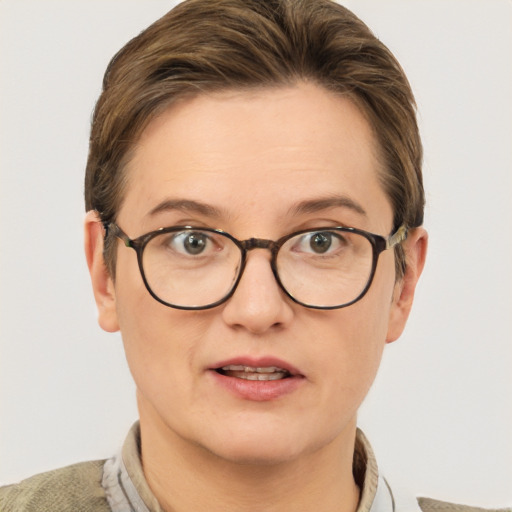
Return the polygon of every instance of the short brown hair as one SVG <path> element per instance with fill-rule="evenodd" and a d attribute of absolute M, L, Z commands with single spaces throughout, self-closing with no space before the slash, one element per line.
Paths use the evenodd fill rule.
<path fill-rule="evenodd" d="M 186 0 L 134 38 L 114 56 L 105 73 L 102 92 L 94 110 L 85 182 L 86 210 L 96 209 L 104 223 L 114 221 L 121 204 L 125 182 L 124 167 L 129 160 L 131 151 L 144 129 L 153 118 L 177 100 L 212 91 L 293 85 L 301 80 L 315 83 L 328 90 L 347 95 L 357 104 L 373 128 L 382 162 L 381 182 L 393 208 L 395 229 L 404 223 L 409 229 L 423 223 L 424 196 L 421 170 L 422 147 L 417 125 L 414 98 L 405 74 L 394 56 L 353 13 L 331 0 Z M 115 251 L 107 236 L 104 260 L 114 276 Z M 401 276 L 406 268 L 403 248 L 396 248 L 397 276 Z"/>

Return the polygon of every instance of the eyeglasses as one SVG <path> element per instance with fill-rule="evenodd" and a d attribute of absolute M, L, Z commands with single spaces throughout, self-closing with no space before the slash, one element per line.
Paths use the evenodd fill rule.
<path fill-rule="evenodd" d="M 287 235 L 276 241 L 254 238 L 241 241 L 221 230 L 188 226 L 164 227 L 131 240 L 115 223 L 105 224 L 106 236 L 110 234 L 122 240 L 126 246 L 136 250 L 140 271 L 147 290 L 156 300 L 169 307 L 187 310 L 199 310 L 213 308 L 228 300 L 234 293 L 243 273 L 246 264 L 248 251 L 255 249 L 266 249 L 271 251 L 271 268 L 278 284 L 287 296 L 300 305 L 310 308 L 327 310 L 346 307 L 361 299 L 370 288 L 375 272 L 379 255 L 384 251 L 392 248 L 406 239 L 408 230 L 403 225 L 387 238 L 354 228 L 344 227 L 323 227 L 298 231 Z"/>

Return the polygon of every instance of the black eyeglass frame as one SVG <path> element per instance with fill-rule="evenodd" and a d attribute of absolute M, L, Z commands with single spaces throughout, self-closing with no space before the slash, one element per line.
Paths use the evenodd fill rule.
<path fill-rule="evenodd" d="M 349 306 L 362 299 L 371 286 L 376 270 L 379 256 L 384 251 L 392 248 L 406 240 L 408 231 L 406 226 L 402 224 L 396 231 L 387 238 L 382 236 L 352 227 L 318 227 L 300 230 L 284 236 L 275 241 L 266 239 L 252 238 L 241 241 L 223 230 L 203 227 L 197 227 L 188 225 L 167 227 L 160 228 L 132 239 L 115 223 L 103 223 L 105 231 L 105 240 L 110 234 L 123 241 L 126 247 L 134 249 L 137 255 L 138 267 L 147 290 L 154 299 L 166 306 L 177 309 L 186 310 L 204 310 L 216 307 L 230 299 L 235 292 L 243 274 L 246 264 L 248 251 L 255 249 L 266 249 L 271 251 L 271 259 L 270 264 L 275 279 L 279 286 L 288 297 L 297 304 L 311 309 L 326 310 L 340 309 Z M 158 297 L 151 288 L 146 278 L 143 266 L 143 252 L 150 240 L 159 235 L 184 230 L 192 230 L 215 233 L 227 237 L 241 250 L 241 260 L 238 275 L 229 292 L 221 299 L 213 303 L 202 306 L 182 306 L 169 303 Z M 276 264 L 278 252 L 286 241 L 298 235 L 323 231 L 332 231 L 354 233 L 365 237 L 370 243 L 372 247 L 372 268 L 366 285 L 358 296 L 348 303 L 332 306 L 325 306 L 309 305 L 295 298 L 284 286 L 279 277 Z"/>

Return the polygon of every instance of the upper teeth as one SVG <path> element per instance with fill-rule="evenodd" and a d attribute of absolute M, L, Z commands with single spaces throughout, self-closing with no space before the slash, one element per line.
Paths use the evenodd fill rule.
<path fill-rule="evenodd" d="M 268 373 L 275 373 L 273 372 L 286 373 L 287 370 L 277 367 L 273 366 L 267 367 L 253 367 L 242 365 L 228 365 L 223 367 L 222 366 L 222 370 L 227 371 L 241 371 L 245 372 Z"/>

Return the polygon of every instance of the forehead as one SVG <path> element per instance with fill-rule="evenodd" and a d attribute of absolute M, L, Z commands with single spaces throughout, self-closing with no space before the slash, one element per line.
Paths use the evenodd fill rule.
<path fill-rule="evenodd" d="M 137 144 L 127 168 L 128 186 L 120 214 L 125 210 L 143 219 L 162 201 L 190 200 L 207 203 L 228 216 L 283 214 L 299 202 L 336 195 L 343 195 L 358 203 L 371 214 L 381 216 L 390 208 L 378 181 L 379 162 L 371 128 L 359 110 L 348 98 L 330 93 L 312 84 L 299 84 L 295 87 L 244 91 L 232 91 L 198 96 L 172 106 L 148 125 Z"/>

